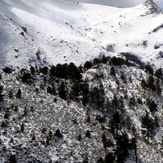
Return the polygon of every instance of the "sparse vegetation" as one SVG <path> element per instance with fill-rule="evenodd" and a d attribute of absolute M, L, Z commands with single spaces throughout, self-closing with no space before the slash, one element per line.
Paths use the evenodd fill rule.
<path fill-rule="evenodd" d="M 162 72 L 160 69 L 155 72 L 150 65 L 145 66 L 144 70 L 140 69 L 128 60 L 122 58 L 112 57 L 103 57 L 88 61 L 83 66 L 77 67 L 74 63 L 38 68 L 31 67 L 30 70 L 23 69 L 18 72 L 14 72 L 16 75 L 9 74 L 3 71 L 1 80 L 0 95 L 1 102 L 0 111 L 0 115 L 3 119 L 0 123 L 2 130 L 3 137 L 7 138 L 10 133 L 9 148 L 3 149 L 8 151 L 1 156 L 8 158 L 8 162 L 12 160 L 18 162 L 27 156 L 30 149 L 38 154 L 37 157 L 39 161 L 43 161 L 47 156 L 46 149 L 57 149 L 58 155 L 63 155 L 64 159 L 71 158 L 77 158 L 77 161 L 91 162 L 90 160 L 97 163 L 118 162 L 124 162 L 132 157 L 136 161 L 145 159 L 141 155 L 142 148 L 139 143 L 143 144 L 143 149 L 152 148 L 152 144 L 158 142 L 157 133 L 162 128 L 160 124 L 162 120 L 159 115 L 162 108 L 162 77 L 160 77 Z M 79 155 L 70 150 L 69 146 L 78 144 Z M 25 142 L 30 145 L 25 150 L 20 144 Z M 12 156 L 9 149 L 17 151 L 18 154 Z M 1 139 L 1 145 L 5 147 L 5 139 Z M 86 148 L 94 154 L 90 156 L 85 150 Z M 20 148 L 15 148 L 16 143 Z M 36 159 L 30 157 L 30 161 Z M 141 127 L 137 126 L 137 121 Z"/>

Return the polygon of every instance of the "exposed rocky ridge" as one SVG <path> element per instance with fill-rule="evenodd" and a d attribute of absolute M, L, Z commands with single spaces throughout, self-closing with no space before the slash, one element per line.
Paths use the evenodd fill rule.
<path fill-rule="evenodd" d="M 148 0 L 143 4 L 147 7 L 148 7 L 151 14 L 155 13 L 158 14 L 163 13 L 162 9 L 155 3 L 154 2 L 153 0 Z"/>

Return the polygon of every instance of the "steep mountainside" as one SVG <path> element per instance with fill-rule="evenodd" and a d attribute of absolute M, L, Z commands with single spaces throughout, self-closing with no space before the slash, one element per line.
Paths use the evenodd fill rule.
<path fill-rule="evenodd" d="M 90 60 L 103 54 L 107 55 L 122 55 L 121 52 L 127 52 L 140 58 L 145 63 L 149 62 L 157 67 L 162 66 L 163 56 L 162 52 L 163 48 L 162 29 L 163 31 L 162 24 L 163 15 L 161 9 L 151 0 L 147 0 L 145 3 L 132 8 L 119 8 L 89 4 L 82 4 L 71 2 L 56 0 L 44 0 L 40 1 L 24 0 L 15 1 L 11 0 L 6 1 L 2 0 L 0 2 L 0 22 L 1 27 L 0 31 L 1 43 L 0 45 L 1 51 L 0 53 L 2 57 L 1 65 L 5 64 L 23 67 L 23 66 L 34 65 L 38 58 L 36 55 L 38 50 L 40 52 L 39 61 L 41 64 L 47 61 L 54 64 L 67 62 L 68 63 L 73 62 L 78 65 L 83 64 L 86 60 Z"/>
<path fill-rule="evenodd" d="M 148 0 L 143 4 L 130 8 L 119 8 L 89 4 L 83 4 L 58 0 L 0 0 L 0 102 L 0 163 L 163 163 L 163 99 L 163 41 L 162 37 L 163 27 L 163 12 L 152 0 Z"/>
<path fill-rule="evenodd" d="M 58 162 L 65 163 L 69 162 L 82 163 L 135 163 L 161 163 L 163 154 L 163 141 L 162 137 L 163 133 L 162 121 L 163 113 L 162 89 L 163 81 L 163 73 L 161 69 L 154 71 L 151 66 L 146 65 L 144 69 L 139 69 L 135 63 L 127 61 L 126 59 L 104 57 L 100 60 L 96 59 L 90 62 L 86 62 L 83 67 L 76 67 L 73 63 L 42 68 L 38 70 L 32 67 L 30 71 L 23 69 L 20 71 L 6 68 L 1 71 L 0 90 L 0 125 L 1 129 L 0 136 L 0 162 L 6 163 L 54 163 Z"/>

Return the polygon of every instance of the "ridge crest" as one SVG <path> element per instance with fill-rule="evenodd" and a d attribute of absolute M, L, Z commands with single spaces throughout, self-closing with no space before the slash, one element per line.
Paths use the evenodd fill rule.
<path fill-rule="evenodd" d="M 154 13 L 159 14 L 163 12 L 161 8 L 152 0 L 146 0 L 145 4 L 144 2 L 144 6 L 145 6 L 149 9 L 149 13 L 152 14 Z"/>

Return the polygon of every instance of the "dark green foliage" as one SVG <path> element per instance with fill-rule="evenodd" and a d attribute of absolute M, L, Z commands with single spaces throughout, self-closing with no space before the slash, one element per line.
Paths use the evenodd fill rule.
<path fill-rule="evenodd" d="M 105 163 L 105 162 L 101 156 L 99 159 L 98 157 L 98 161 L 97 159 L 96 163 Z"/>
<path fill-rule="evenodd" d="M 156 105 L 155 101 L 148 99 L 147 100 L 147 105 L 149 108 L 151 112 L 153 112 L 157 111 L 157 103 Z"/>
<path fill-rule="evenodd" d="M 117 96 L 115 94 L 114 97 L 112 101 L 112 107 L 116 109 L 118 105 L 119 102 Z"/>
<path fill-rule="evenodd" d="M 16 95 L 16 97 L 20 99 L 22 97 L 21 90 L 19 89 Z"/>
<path fill-rule="evenodd" d="M 150 76 L 149 77 L 147 81 L 147 87 L 153 91 L 155 91 L 156 87 L 155 86 L 155 80 L 153 76 L 152 75 Z"/>
<path fill-rule="evenodd" d="M 105 116 L 102 116 L 98 114 L 97 116 L 96 114 L 96 121 L 97 119 L 100 123 L 104 123 L 106 121 Z"/>
<path fill-rule="evenodd" d="M 153 75 L 153 69 L 151 65 L 146 65 L 144 68 L 146 72 L 147 72 L 152 75 Z"/>
<path fill-rule="evenodd" d="M 156 128 L 160 126 L 159 123 L 158 117 L 156 116 L 155 115 L 154 120 L 155 126 Z"/>
<path fill-rule="evenodd" d="M 123 72 L 121 72 L 121 78 L 126 85 L 127 83 L 127 78 Z"/>
<path fill-rule="evenodd" d="M 48 86 L 47 89 L 47 93 L 54 95 L 56 94 L 56 92 L 54 86 L 50 87 L 52 86 Z"/>
<path fill-rule="evenodd" d="M 88 161 L 88 157 L 86 157 L 83 161 L 82 163 L 90 163 Z"/>
<path fill-rule="evenodd" d="M 63 136 L 60 130 L 61 129 L 57 129 L 54 135 L 59 138 L 63 138 Z"/>
<path fill-rule="evenodd" d="M 3 91 L 3 86 L 0 86 L 0 102 L 2 102 L 4 98 Z"/>
<path fill-rule="evenodd" d="M 68 79 L 69 77 L 68 64 L 66 63 L 62 65 L 61 66 L 59 72 L 60 72 L 59 77 L 63 78 L 64 79 Z M 59 69 L 59 68 L 58 67 L 58 69 Z"/>
<path fill-rule="evenodd" d="M 52 94 L 52 89 L 49 85 L 47 88 L 47 93 Z"/>
<path fill-rule="evenodd" d="M 110 72 L 111 75 L 115 75 L 116 71 L 115 73 L 115 68 L 113 67 L 111 67 Z"/>
<path fill-rule="evenodd" d="M 78 141 L 81 141 L 82 137 L 80 134 L 77 138 Z"/>
<path fill-rule="evenodd" d="M 10 113 L 8 112 L 7 111 L 4 115 L 4 119 L 9 119 Z"/>
<path fill-rule="evenodd" d="M 62 64 L 58 64 L 55 66 L 51 66 L 50 71 L 50 76 L 57 77 L 65 79 L 69 78 L 68 77 L 68 65 L 67 64 L 61 65 Z"/>
<path fill-rule="evenodd" d="M 161 91 L 161 87 L 159 82 L 158 79 L 156 84 L 155 79 L 153 76 L 154 75 L 150 75 L 147 80 L 146 82 L 144 79 L 141 81 L 141 85 L 143 89 L 144 89 L 148 88 L 154 92 L 157 91 L 159 94 Z"/>
<path fill-rule="evenodd" d="M 84 65 L 84 69 L 90 69 L 93 65 L 91 61 L 86 61 Z"/>
<path fill-rule="evenodd" d="M 120 97 L 119 100 L 115 94 L 114 97 L 111 103 L 111 107 L 115 110 L 121 109 L 125 106 L 124 105 L 123 97 Z"/>
<path fill-rule="evenodd" d="M 113 153 L 110 152 L 106 154 L 108 155 L 105 156 L 105 163 L 114 163 L 115 161 L 115 157 Z"/>
<path fill-rule="evenodd" d="M 162 92 L 160 79 L 157 79 L 156 82 L 156 91 L 158 95 L 161 95 Z"/>
<path fill-rule="evenodd" d="M 90 138 L 91 136 L 91 134 L 89 130 L 87 130 L 86 133 L 86 137 Z"/>
<path fill-rule="evenodd" d="M 48 67 L 45 66 L 45 67 L 40 68 L 40 72 L 45 75 L 49 74 L 48 73 Z"/>
<path fill-rule="evenodd" d="M 12 99 L 14 98 L 13 91 L 11 89 L 9 92 L 9 98 Z"/>
<path fill-rule="evenodd" d="M 89 95 L 90 97 L 89 92 L 89 86 L 87 82 L 84 82 L 80 84 L 80 88 L 82 96 L 82 103 L 85 107 L 88 103 L 89 101 Z"/>
<path fill-rule="evenodd" d="M 146 128 L 146 135 L 149 142 L 149 138 L 154 136 L 155 134 L 155 129 L 157 128 L 158 124 L 156 124 L 156 121 L 151 118 L 147 112 L 146 113 L 142 118 L 141 120 L 142 124 L 142 127 L 145 128 Z"/>
<path fill-rule="evenodd" d="M 106 99 L 105 107 L 107 111 L 107 113 L 110 113 L 108 114 L 113 115 L 114 112 L 114 108 L 113 110 L 112 105 L 110 101 L 108 100 L 110 99 Z"/>
<path fill-rule="evenodd" d="M 34 67 L 30 67 L 31 74 L 34 75 L 35 71 L 36 72 Z"/>
<path fill-rule="evenodd" d="M 137 103 L 135 97 L 131 97 L 129 103 L 130 106 L 136 106 Z"/>
<path fill-rule="evenodd" d="M 111 140 L 107 140 L 109 139 L 107 138 L 105 133 L 103 133 L 102 138 L 103 148 L 104 146 L 106 152 L 106 148 L 109 147 L 113 146 L 114 145 Z"/>
<path fill-rule="evenodd" d="M 82 103 L 85 107 L 89 101 L 89 86 L 87 82 L 83 82 L 77 83 L 76 82 L 72 85 L 71 90 L 68 97 L 71 101 L 72 100 L 79 101 L 79 95 L 80 97 L 80 98 L 82 102 Z"/>
<path fill-rule="evenodd" d="M 78 97 L 80 92 L 80 88 L 78 83 L 74 83 L 74 84 L 71 88 L 71 90 L 69 94 L 69 98 L 72 100 L 74 100 L 78 101 L 79 100 Z"/>
<path fill-rule="evenodd" d="M 144 90 L 147 86 L 147 84 L 145 80 L 144 79 L 141 81 L 141 85 Z"/>
<path fill-rule="evenodd" d="M 102 57 L 98 58 L 94 58 L 93 62 L 91 61 L 86 61 L 84 65 L 84 69 L 90 69 L 93 65 L 97 65 L 101 63 L 105 64 L 109 61 L 110 57 L 106 57 L 103 55 Z"/>
<path fill-rule="evenodd" d="M 96 65 L 102 62 L 101 61 L 101 60 L 97 58 L 96 57 L 93 61 L 93 64 Z"/>
<path fill-rule="evenodd" d="M 120 66 L 125 64 L 125 60 L 121 58 L 117 57 L 119 58 L 116 57 L 112 57 L 114 58 L 111 58 L 110 63 L 116 66 Z"/>
<path fill-rule="evenodd" d="M 67 97 L 66 93 L 67 95 L 65 88 L 64 82 L 62 82 L 58 88 L 58 92 L 59 96 L 60 97 L 65 100 L 66 100 L 66 95 Z"/>
<path fill-rule="evenodd" d="M 27 33 L 27 28 L 26 27 L 22 27 L 22 30 Z"/>
<path fill-rule="evenodd" d="M 156 77 L 162 80 L 163 78 L 163 72 L 161 68 L 157 70 L 156 69 L 155 75 Z"/>
<path fill-rule="evenodd" d="M 123 121 L 124 124 L 129 131 L 133 130 L 132 129 L 132 125 L 130 124 L 132 124 L 132 120 L 131 120 L 130 116 L 127 115 L 126 119 Z"/>
<path fill-rule="evenodd" d="M 2 70 L 6 73 L 11 74 L 12 73 L 12 69 L 10 67 L 6 67 Z"/>
<path fill-rule="evenodd" d="M 21 124 L 20 129 L 20 130 L 23 134 L 25 128 L 24 124 Z"/>
<path fill-rule="evenodd" d="M 143 103 L 141 98 L 138 98 L 137 101 L 141 106 Z"/>
<path fill-rule="evenodd" d="M 110 122 L 111 128 L 111 132 L 112 132 L 114 136 L 116 136 L 117 139 L 119 135 L 119 131 L 121 128 L 121 122 L 120 113 L 119 112 L 115 112 Z"/>
<path fill-rule="evenodd" d="M 105 103 L 104 97 L 105 97 L 103 85 L 101 84 L 99 88 L 97 87 L 95 87 L 92 89 L 90 95 L 91 93 L 91 102 L 93 106 L 94 106 L 99 110 L 103 110 L 104 108 L 104 101 Z"/>
<path fill-rule="evenodd" d="M 8 121 L 2 121 L 1 125 L 2 129 L 4 126 L 4 128 L 8 126 Z"/>
<path fill-rule="evenodd" d="M 30 72 L 25 71 L 25 73 L 24 71 L 21 77 L 23 83 L 25 83 L 30 84 L 32 81 L 32 77 L 30 73 Z"/>
<path fill-rule="evenodd" d="M 103 56 L 101 60 L 102 63 L 105 64 L 110 60 L 110 57 L 107 57 Z"/>
<path fill-rule="evenodd" d="M 17 163 L 16 155 L 10 155 L 8 159 L 8 163 Z"/>
<path fill-rule="evenodd" d="M 33 134 L 32 133 L 31 138 L 33 141 L 36 140 L 35 134 Z"/>
<path fill-rule="evenodd" d="M 137 139 L 135 137 L 131 139 L 130 144 L 130 149 L 133 150 L 134 150 L 135 158 L 135 162 L 137 163 L 138 161 L 137 147 Z"/>
<path fill-rule="evenodd" d="M 70 63 L 68 66 L 68 72 L 69 78 L 75 80 L 79 81 L 82 77 L 79 70 L 75 65 L 74 63 Z"/>
<path fill-rule="evenodd" d="M 124 163 L 126 159 L 126 158 L 129 154 L 130 144 L 127 134 L 122 134 L 124 135 L 120 135 L 117 139 L 117 143 L 116 141 L 117 147 L 115 151 L 115 155 L 117 159 L 117 163 Z"/>
<path fill-rule="evenodd" d="M 51 130 L 50 130 L 48 135 L 48 139 L 51 140 L 52 140 L 53 136 L 53 134 Z M 57 134 L 57 137 L 63 138 L 62 137 L 60 134 L 61 134 L 59 129 L 58 131 L 57 129 L 55 137 Z"/>
<path fill-rule="evenodd" d="M 54 76 L 52 77 L 56 76 L 57 71 L 56 70 L 55 66 L 53 64 L 50 69 L 50 75 L 51 77 Z"/>
<path fill-rule="evenodd" d="M 51 66 L 50 71 L 50 76 L 52 77 L 56 77 L 66 79 L 70 79 L 79 81 L 82 77 L 80 73 L 80 72 L 79 68 L 76 67 L 74 63 L 70 63 L 69 66 L 67 63 L 62 65 L 60 64 L 55 65 L 57 66 Z"/>

